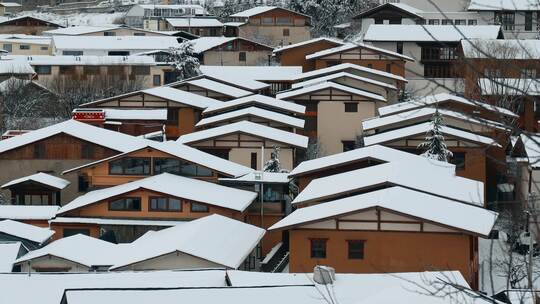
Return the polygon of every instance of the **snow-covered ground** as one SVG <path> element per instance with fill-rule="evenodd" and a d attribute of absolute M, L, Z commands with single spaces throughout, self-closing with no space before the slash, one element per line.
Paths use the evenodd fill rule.
<path fill-rule="evenodd" d="M 42 19 L 59 24 L 64 26 L 87 25 L 98 26 L 102 26 L 111 24 L 118 23 L 117 21 L 122 19 L 126 12 L 106 13 L 79 13 L 62 15 L 48 12 L 26 11 L 20 15 L 27 15 Z"/>

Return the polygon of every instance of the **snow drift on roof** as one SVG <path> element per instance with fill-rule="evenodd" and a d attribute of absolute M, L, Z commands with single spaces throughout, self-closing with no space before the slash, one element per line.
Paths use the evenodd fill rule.
<path fill-rule="evenodd" d="M 17 258 L 21 248 L 22 244 L 19 242 L 0 242 L 0 273 L 8 273 L 12 272 L 14 263 Z"/>
<path fill-rule="evenodd" d="M 115 196 L 131 192 L 141 188 L 162 193 L 176 197 L 243 212 L 252 202 L 256 198 L 256 193 L 223 186 L 213 183 L 171 174 L 167 173 L 163 173 L 158 175 L 103 189 L 92 191 L 76 198 L 58 210 L 58 215 L 102 201 Z"/>
<path fill-rule="evenodd" d="M 203 109 L 208 107 L 217 105 L 222 103 L 220 101 L 193 93 L 180 90 L 165 86 L 157 87 L 144 90 L 140 91 L 143 93 L 170 100 L 179 103 Z"/>
<path fill-rule="evenodd" d="M 269 228 L 268 230 L 281 229 L 335 217 L 357 211 L 378 207 L 419 218 L 482 236 L 486 236 L 490 233 L 498 214 L 480 207 L 465 204 L 402 187 L 396 186 L 379 190 L 307 207 L 299 208 L 283 219 Z"/>
<path fill-rule="evenodd" d="M 224 112 L 240 108 L 253 106 L 272 109 L 274 111 L 298 114 L 305 114 L 305 106 L 300 105 L 290 102 L 280 100 L 275 98 L 257 94 L 258 95 L 252 95 L 222 103 L 214 106 L 209 107 L 202 113 L 206 115 L 222 112 Z"/>
<path fill-rule="evenodd" d="M 287 125 L 293 127 L 303 129 L 304 127 L 304 120 L 294 117 L 267 110 L 254 107 L 250 107 L 248 108 L 240 109 L 206 118 L 201 119 L 196 125 L 198 127 L 212 125 L 233 119 L 236 119 L 248 117 L 256 117 L 267 120 Z"/>
<path fill-rule="evenodd" d="M 257 15 L 266 12 L 270 11 L 279 7 L 275 6 L 258 6 L 250 9 L 245 10 L 231 15 L 228 17 L 249 17 Z"/>
<path fill-rule="evenodd" d="M 248 121 L 242 121 L 233 123 L 184 135 L 178 138 L 177 142 L 184 144 L 188 144 L 235 133 L 243 133 L 267 139 L 282 143 L 301 148 L 307 148 L 308 142 L 308 137 L 259 124 Z"/>
<path fill-rule="evenodd" d="M 0 74 L 28 74 L 33 75 L 35 72 L 31 65 L 26 62 L 22 62 L 9 59 L 3 59 L 3 56 L 1 60 L 0 58 Z"/>
<path fill-rule="evenodd" d="M 71 183 L 64 179 L 48 174 L 40 172 L 35 174 L 16 179 L 9 182 L 1 186 L 0 188 L 8 188 L 15 185 L 30 181 L 36 182 L 56 189 L 61 190 L 67 187 Z"/>
<path fill-rule="evenodd" d="M 381 95 L 362 90 L 332 82 L 325 82 L 305 87 L 299 89 L 295 89 L 277 94 L 275 98 L 282 99 L 288 99 L 293 97 L 311 93 L 316 92 L 321 90 L 330 89 L 340 90 L 354 95 L 358 95 L 378 101 L 386 102 L 387 100 Z"/>
<path fill-rule="evenodd" d="M 500 32 L 500 25 L 485 25 L 467 26 L 457 25 L 453 26 L 443 25 L 393 25 L 386 24 L 382 25 L 376 24 L 371 24 L 364 37 L 364 41 L 394 41 L 417 42 L 431 42 L 435 41 L 442 42 L 457 42 L 466 39 L 498 39 Z"/>
<path fill-rule="evenodd" d="M 110 120 L 158 120 L 163 121 L 167 120 L 167 109 L 129 109 L 121 108 L 109 109 L 102 109 L 105 113 L 105 119 Z M 90 110 L 91 109 L 84 108 L 80 111 Z"/>
<path fill-rule="evenodd" d="M 50 239 L 53 235 L 56 232 L 47 228 L 44 228 L 7 219 L 7 220 L 0 221 L 0 232 L 6 234 L 19 238 L 28 240 L 36 243 L 41 244 Z"/>
<path fill-rule="evenodd" d="M 55 217 L 56 213 L 60 207 L 58 206 L 38 206 L 16 205 L 0 205 L 0 219 L 25 220 L 48 220 Z"/>

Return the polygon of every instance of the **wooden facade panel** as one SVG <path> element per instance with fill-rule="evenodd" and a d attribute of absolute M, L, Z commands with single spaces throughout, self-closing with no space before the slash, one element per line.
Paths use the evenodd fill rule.
<path fill-rule="evenodd" d="M 417 232 L 421 231 L 421 224 L 419 223 L 381 223 L 380 226 L 380 230 L 393 231 L 417 231 Z"/>
<path fill-rule="evenodd" d="M 306 229 L 336 229 L 336 221 L 334 220 L 326 220 L 328 221 L 323 221 L 311 224 L 307 224 L 302 226 L 301 228 Z"/>
<path fill-rule="evenodd" d="M 375 221 L 375 223 L 371 222 L 339 222 L 339 229 L 342 230 L 378 230 L 378 225 Z"/>
<path fill-rule="evenodd" d="M 344 220 L 377 220 L 377 214 L 376 210 L 373 209 L 363 212 L 356 213 L 349 215 L 344 216 L 339 219 Z"/>

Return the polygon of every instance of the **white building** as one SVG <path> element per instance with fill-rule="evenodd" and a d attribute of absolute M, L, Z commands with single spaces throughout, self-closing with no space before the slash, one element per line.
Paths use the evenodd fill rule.
<path fill-rule="evenodd" d="M 117 37 L 113 36 L 53 36 L 52 41 L 53 55 L 65 55 L 80 56 L 84 55 L 111 56 L 127 56 L 139 53 L 156 50 L 167 50 L 172 47 L 177 47 L 179 43 L 178 38 L 166 36 L 162 37 L 128 36 Z"/>

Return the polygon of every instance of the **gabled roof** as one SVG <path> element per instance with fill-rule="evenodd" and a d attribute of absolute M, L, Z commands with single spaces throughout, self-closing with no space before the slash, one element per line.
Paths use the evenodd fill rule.
<path fill-rule="evenodd" d="M 64 179 L 48 174 L 40 172 L 35 174 L 19 178 L 11 181 L 0 186 L 0 188 L 9 188 L 16 185 L 30 181 L 45 185 L 55 189 L 61 190 L 67 187 L 71 183 Z"/>
<path fill-rule="evenodd" d="M 433 129 L 431 122 L 425 122 L 423 123 L 404 127 L 364 137 L 364 141 L 365 145 L 381 144 L 413 136 L 424 135 L 429 131 Z M 440 130 L 442 134 L 478 144 L 498 147 L 502 147 L 494 139 L 468 131 L 458 129 L 448 126 L 442 126 Z"/>
<path fill-rule="evenodd" d="M 122 152 L 128 151 L 140 145 L 143 140 L 129 135 L 97 127 L 84 123 L 73 120 L 67 120 L 67 121 L 52 125 L 51 126 L 36 130 L 17 136 L 0 141 L 0 154 L 59 134 L 64 134 L 98 145 L 117 151 Z"/>
<path fill-rule="evenodd" d="M 202 79 L 208 79 L 217 82 L 222 83 L 241 89 L 249 91 L 254 92 L 265 89 L 270 87 L 270 85 L 256 80 L 241 78 L 243 77 L 237 77 L 233 78 L 229 77 L 225 74 L 220 73 L 210 69 L 210 73 L 206 73 L 201 70 L 203 74 L 192 78 L 189 80 Z M 166 85 L 166 86 L 175 87 L 180 84 L 181 85 L 184 81 L 177 81 L 172 83 Z M 207 68 L 203 70 L 208 70 Z"/>
<path fill-rule="evenodd" d="M 292 127 L 302 129 L 304 128 L 304 120 L 302 119 L 287 115 L 254 107 L 249 107 L 247 108 L 241 109 L 201 119 L 196 125 L 197 127 L 201 127 L 215 124 L 233 119 L 243 118 L 250 117 L 255 117 L 283 124 Z"/>
<path fill-rule="evenodd" d="M 59 206 L 39 205 L 34 205 L 30 206 L 24 205 L 0 205 L 0 219 L 25 220 L 47 220 L 51 219 L 55 217 L 56 213 L 60 207 Z"/>
<path fill-rule="evenodd" d="M 417 25 L 371 24 L 364 37 L 364 41 L 388 41 L 392 42 L 396 41 L 413 42 L 458 42 L 464 39 L 496 39 L 502 37 L 500 25 L 481 25 L 471 26 L 455 25 L 451 26 L 447 25 Z"/>
<path fill-rule="evenodd" d="M 197 53 L 202 53 L 231 42 L 237 40 L 244 41 L 258 45 L 269 50 L 273 50 L 273 48 L 258 42 L 244 38 L 236 37 L 202 37 L 189 41 L 192 43 L 194 52 Z"/>
<path fill-rule="evenodd" d="M 364 120 L 362 123 L 363 131 L 366 131 L 383 127 L 390 127 L 395 124 L 400 124 L 408 121 L 413 122 L 418 120 L 423 121 L 430 121 L 437 110 L 444 117 L 448 117 L 469 123 L 491 128 L 496 128 L 502 130 L 507 130 L 508 128 L 501 123 L 480 118 L 476 118 L 473 116 L 465 114 L 464 113 L 445 109 L 437 109 L 433 107 L 425 107 L 423 108 L 415 109 L 381 117 L 376 117 Z"/>
<path fill-rule="evenodd" d="M 509 11 L 536 11 L 540 10 L 540 5 L 537 1 L 523 0 L 472 0 L 469 5 L 468 10 L 471 11 L 502 11 L 500 10 Z"/>
<path fill-rule="evenodd" d="M 188 106 L 194 107 L 200 109 L 204 109 L 210 106 L 214 106 L 222 103 L 220 101 L 193 93 L 177 89 L 167 86 L 161 86 L 152 88 L 119 95 L 104 99 L 83 104 L 80 106 L 85 106 L 98 105 L 102 103 L 124 97 L 134 96 L 140 94 L 146 94 L 165 99 L 170 101 Z"/>
<path fill-rule="evenodd" d="M 243 212 L 250 205 L 257 195 L 256 193 L 223 186 L 213 183 L 171 174 L 167 173 L 163 173 L 154 176 L 103 189 L 92 191 L 78 197 L 62 207 L 58 211 L 58 215 L 96 203 L 113 197 L 131 192 L 140 189 L 145 189 L 158 192 L 176 197 L 220 207 Z"/>
<path fill-rule="evenodd" d="M 242 121 L 233 123 L 184 135 L 178 138 L 177 142 L 188 145 L 192 143 L 198 142 L 221 136 L 237 133 L 242 133 L 282 143 L 301 148 L 307 148 L 308 144 L 308 137 L 259 124 L 248 121 Z"/>
<path fill-rule="evenodd" d="M 148 236 L 144 236 L 132 243 L 128 252 L 110 270 L 117 269 L 172 253 L 179 252 L 215 263 L 225 267 L 235 269 L 239 267 L 258 244 L 265 233 L 264 229 L 223 216 L 214 214 L 169 228 L 155 232 Z"/>
<path fill-rule="evenodd" d="M 491 112 L 513 117 L 518 117 L 518 115 L 507 109 L 495 106 L 485 103 L 446 93 L 439 93 L 441 94 L 432 95 L 417 99 L 382 107 L 378 109 L 380 116 L 385 116 L 428 106 L 433 106 L 440 103 L 447 102 L 451 102 L 480 108 Z"/>
<path fill-rule="evenodd" d="M 333 89 L 364 97 L 378 101 L 386 102 L 387 100 L 381 95 L 362 90 L 347 86 L 332 82 L 325 82 L 305 87 L 276 94 L 276 98 L 281 99 L 287 99 L 298 96 L 315 92 L 328 89 Z"/>
<path fill-rule="evenodd" d="M 52 256 L 70 261 L 87 267 L 100 266 L 111 266 L 119 256 L 116 244 L 111 243 L 92 237 L 80 234 L 69 236 L 70 237 L 61 238 L 39 249 L 30 252 L 15 261 L 16 265 L 28 261 L 47 256 Z"/>
<path fill-rule="evenodd" d="M 54 235 L 55 231 L 47 228 L 43 228 L 33 225 L 7 219 L 7 220 L 0 221 L 0 233 L 6 234 L 22 239 L 28 240 L 35 243 L 40 244 L 44 243 L 48 240 Z"/>
<path fill-rule="evenodd" d="M 235 98 L 239 98 L 253 94 L 252 92 L 248 91 L 235 87 L 219 82 L 206 78 L 198 78 L 191 80 L 186 80 L 185 83 L 200 87 L 218 93 Z M 183 83 L 175 83 L 175 85 L 180 85 Z"/>
<path fill-rule="evenodd" d="M 21 251 L 21 247 L 23 246 L 21 242 L 0 242 L 0 273 L 11 273 L 13 269 L 13 265 L 15 261 L 18 257 Z"/>
<path fill-rule="evenodd" d="M 191 18 L 187 17 L 189 18 L 166 18 L 166 20 L 171 26 L 176 27 L 193 27 L 197 28 L 208 27 L 223 27 L 223 23 L 221 23 L 218 19 L 214 18 Z"/>
<path fill-rule="evenodd" d="M 424 19 L 424 17 L 420 14 L 424 12 L 423 11 L 412 6 L 402 3 L 385 3 L 380 5 L 373 8 L 367 10 L 353 17 L 353 19 L 369 18 L 369 16 L 375 13 L 388 8 L 397 10 L 411 17 L 411 18 L 415 18 Z"/>
<path fill-rule="evenodd" d="M 71 172 L 80 170 L 87 167 L 95 166 L 101 163 L 122 157 L 137 151 L 149 148 L 158 150 L 191 163 L 199 165 L 227 176 L 236 177 L 244 175 L 253 171 L 253 169 L 244 166 L 193 148 L 173 141 L 162 142 L 158 142 L 147 140 L 142 144 L 132 149 L 121 154 L 116 155 L 64 171 L 62 174 L 66 174 Z"/>
<path fill-rule="evenodd" d="M 299 75 L 302 73 L 302 66 L 217 66 L 201 65 L 200 70 L 203 74 L 226 80 L 235 81 L 257 81 L 262 82 L 269 81 L 267 82 L 282 81 L 292 81 Z"/>
<path fill-rule="evenodd" d="M 343 45 L 323 50 L 307 55 L 305 59 L 310 60 L 315 59 L 338 53 L 345 52 L 358 48 L 371 50 L 372 51 L 385 54 L 385 55 L 393 57 L 402 59 L 408 61 L 415 61 L 414 59 L 408 56 L 403 55 L 399 53 L 390 51 L 385 49 L 376 47 L 360 42 L 355 42 L 353 43 L 347 43 Z"/>
<path fill-rule="evenodd" d="M 122 27 L 121 25 L 109 24 L 111 25 L 94 26 L 82 25 L 77 26 L 73 26 L 52 30 L 44 31 L 42 35 L 82 35 L 91 33 L 95 33 L 105 31 L 114 30 Z"/>
<path fill-rule="evenodd" d="M 379 208 L 389 211 L 423 220 L 470 233 L 474 235 L 487 236 L 493 227 L 498 213 L 475 206 L 460 203 L 456 201 L 401 187 L 396 186 L 328 202 L 308 207 L 299 208 L 283 219 L 269 228 L 269 230 L 284 229 L 350 214 L 375 208 Z"/>
<path fill-rule="evenodd" d="M 44 23 L 48 26 L 55 26 L 60 28 L 64 27 L 63 26 L 53 22 L 48 21 L 44 19 L 39 18 L 27 15 L 25 16 L 20 16 L 12 18 L 8 18 L 7 20 L 0 20 L 0 25 L 4 25 L 12 23 L 12 22 L 21 20 L 25 19 L 29 19 L 34 20 L 39 22 Z"/>
<path fill-rule="evenodd" d="M 413 163 L 418 166 L 429 166 L 434 170 L 442 169 L 453 175 L 455 171 L 455 165 L 430 159 L 410 153 L 388 147 L 377 145 L 373 145 L 356 149 L 341 153 L 331 155 L 305 161 L 301 163 L 290 172 L 289 177 L 296 177 L 316 172 L 335 168 L 335 167 L 347 165 L 358 161 L 371 159 L 380 161 L 384 163 L 405 161 Z"/>
<path fill-rule="evenodd" d="M 463 56 L 468 59 L 487 59 L 492 60 L 496 59 L 509 60 L 536 60 L 540 59 L 540 40 L 534 39 L 475 39 L 473 40 L 462 40 L 461 44 Z"/>
<path fill-rule="evenodd" d="M 403 77 L 390 73 L 370 68 L 365 67 L 350 63 L 343 63 L 338 65 L 328 67 L 296 75 L 293 79 L 295 81 L 303 81 L 309 79 L 320 77 L 331 74 L 344 71 L 350 70 L 354 70 L 383 77 L 394 80 L 405 82 L 408 81 Z"/>
<path fill-rule="evenodd" d="M 80 36 L 54 35 L 52 38 L 53 42 L 52 43 L 56 49 L 93 50 L 167 50 L 172 47 L 178 47 L 179 45 L 177 37 L 165 36 Z"/>
<path fill-rule="evenodd" d="M 208 115 L 217 113 L 226 112 L 241 108 L 248 107 L 252 107 L 252 106 L 270 109 L 275 112 L 281 112 L 305 115 L 305 106 L 299 105 L 291 102 L 283 101 L 272 97 L 256 94 L 258 95 L 252 95 L 222 103 L 214 106 L 209 107 L 203 111 L 203 115 Z"/>
<path fill-rule="evenodd" d="M 23 62 L 11 59 L 6 59 L 3 56 L 0 60 L 0 74 L 10 74 L 8 75 L 17 74 L 26 74 L 31 75 L 35 74 L 35 72 L 31 65 L 27 62 Z"/>
<path fill-rule="evenodd" d="M 343 41 L 335 38 L 327 37 L 318 37 L 320 38 L 316 38 L 296 43 L 288 45 L 274 49 L 273 53 L 280 53 L 283 51 L 288 50 L 313 44 L 321 42 L 327 42 L 336 46 L 339 46 L 345 44 Z"/>
<path fill-rule="evenodd" d="M 312 180 L 304 190 L 299 193 L 292 203 L 297 204 L 313 202 L 324 202 L 330 199 L 361 191 L 386 185 L 398 185 L 403 187 L 470 204 L 483 206 L 484 198 L 484 187 L 482 182 L 451 175 L 446 172 L 433 170 L 431 166 L 417 166 L 412 162 L 393 162 L 345 172 Z"/>
<path fill-rule="evenodd" d="M 341 78 L 349 78 L 363 82 L 364 82 L 392 90 L 397 90 L 396 86 L 383 82 L 375 80 L 365 77 L 358 76 L 347 72 L 336 72 L 336 73 L 323 76 L 292 84 L 292 89 L 296 89 L 328 81 L 332 81 Z"/>
<path fill-rule="evenodd" d="M 267 12 L 277 9 L 288 11 L 293 13 L 307 17 L 311 19 L 311 17 L 307 15 L 294 11 L 279 7 L 275 6 L 257 6 L 231 15 L 228 17 L 234 17 L 247 18 L 251 17 Z"/>

